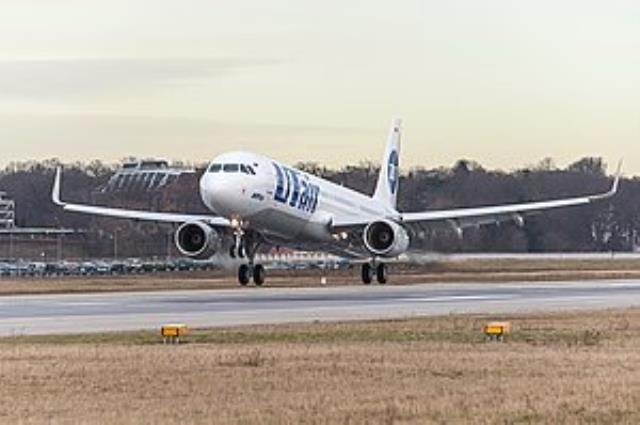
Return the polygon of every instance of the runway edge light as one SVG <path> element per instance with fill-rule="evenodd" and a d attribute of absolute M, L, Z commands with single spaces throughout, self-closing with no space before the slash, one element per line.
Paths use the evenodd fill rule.
<path fill-rule="evenodd" d="M 186 324 L 166 324 L 161 327 L 161 335 L 163 338 L 163 343 L 175 343 L 179 344 L 181 338 L 187 335 L 189 330 Z"/>
<path fill-rule="evenodd" d="M 483 330 L 489 341 L 495 340 L 496 341 L 504 341 L 505 335 L 509 334 L 511 330 L 511 326 L 510 322 L 500 321 L 494 321 L 488 323 L 484 326 Z"/>

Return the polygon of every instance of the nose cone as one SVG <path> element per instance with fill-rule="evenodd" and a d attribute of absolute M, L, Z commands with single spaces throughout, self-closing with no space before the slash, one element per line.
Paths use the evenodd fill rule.
<path fill-rule="evenodd" d="M 207 173 L 200 179 L 200 192 L 202 200 L 206 207 L 218 215 L 225 217 L 240 216 L 244 216 L 249 213 L 248 197 L 250 192 L 249 184 L 243 176 L 238 174 L 211 173 Z"/>
<path fill-rule="evenodd" d="M 207 208 L 220 215 L 224 215 L 222 211 L 219 211 L 216 204 L 219 204 L 219 200 L 223 199 L 224 195 L 222 190 L 224 186 L 220 184 L 218 176 L 210 173 L 205 173 L 200 180 L 200 193 L 202 201 Z"/>

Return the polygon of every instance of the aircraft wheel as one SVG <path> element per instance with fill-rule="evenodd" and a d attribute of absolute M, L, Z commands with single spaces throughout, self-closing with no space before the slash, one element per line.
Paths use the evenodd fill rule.
<path fill-rule="evenodd" d="M 254 267 L 253 275 L 253 279 L 256 286 L 261 286 L 265 283 L 266 274 L 264 266 L 260 264 L 259 264 Z"/>
<path fill-rule="evenodd" d="M 238 272 L 238 281 L 240 285 L 245 286 L 250 282 L 251 276 L 251 271 L 250 267 L 246 264 L 243 264 L 239 267 Z"/>
<path fill-rule="evenodd" d="M 373 277 L 373 269 L 370 263 L 364 263 L 362 266 L 361 273 L 361 277 L 363 284 L 368 285 L 372 283 Z"/>
<path fill-rule="evenodd" d="M 377 282 L 380 284 L 386 284 L 388 279 L 387 266 L 383 263 L 381 263 L 377 265 L 376 270 L 376 274 Z"/>

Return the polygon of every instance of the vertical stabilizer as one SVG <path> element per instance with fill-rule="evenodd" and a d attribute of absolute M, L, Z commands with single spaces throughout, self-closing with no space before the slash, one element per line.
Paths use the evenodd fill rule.
<path fill-rule="evenodd" d="M 388 209 L 395 210 L 397 205 L 397 197 L 399 182 L 399 159 L 401 143 L 402 122 L 401 119 L 394 119 L 391 126 L 376 188 L 373 197 Z"/>

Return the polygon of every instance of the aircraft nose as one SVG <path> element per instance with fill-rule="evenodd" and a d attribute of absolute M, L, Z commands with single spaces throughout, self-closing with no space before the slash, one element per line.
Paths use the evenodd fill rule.
<path fill-rule="evenodd" d="M 217 214 L 223 216 L 228 216 L 245 213 L 246 206 L 246 196 L 248 192 L 245 183 L 240 176 L 233 174 L 227 175 L 220 173 L 207 173 L 200 179 L 200 190 L 203 203 L 211 210 Z"/>
<path fill-rule="evenodd" d="M 221 181 L 223 180 L 222 176 L 210 173 L 206 173 L 200 180 L 200 191 L 202 200 L 206 207 L 219 214 L 224 214 L 220 209 L 220 202 L 225 199 L 225 187 L 230 186 Z"/>

